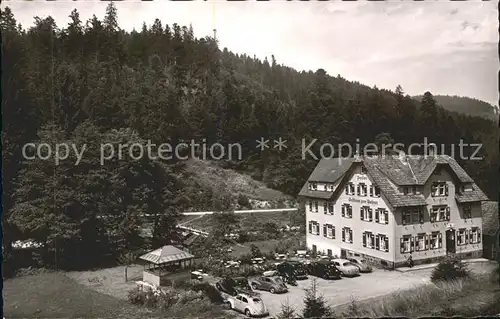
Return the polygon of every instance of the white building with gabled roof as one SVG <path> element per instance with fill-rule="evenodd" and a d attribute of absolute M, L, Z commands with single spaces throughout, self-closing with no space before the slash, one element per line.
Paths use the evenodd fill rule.
<path fill-rule="evenodd" d="M 399 156 L 375 156 L 338 159 L 321 159 L 298 195 L 304 201 L 306 213 L 307 233 L 306 238 L 308 249 L 321 254 L 345 257 L 357 255 L 390 268 L 404 265 L 410 252 L 416 264 L 434 261 L 450 253 L 456 253 L 468 257 L 482 257 L 481 233 L 482 229 L 481 202 L 488 199 L 470 177 L 454 159 L 445 155 L 419 156 L 397 155 Z"/>

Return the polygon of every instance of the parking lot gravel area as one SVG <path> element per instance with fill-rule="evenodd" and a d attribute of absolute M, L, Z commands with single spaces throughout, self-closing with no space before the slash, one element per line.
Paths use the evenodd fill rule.
<path fill-rule="evenodd" d="M 310 287 L 312 278 L 316 278 L 317 282 L 317 292 L 324 297 L 328 304 L 333 307 L 348 303 L 354 299 L 358 300 L 362 300 L 381 296 L 395 292 L 399 290 L 407 290 L 430 282 L 430 275 L 433 269 L 426 269 L 402 273 L 403 272 L 376 269 L 371 273 L 359 275 L 361 276 L 350 278 L 343 278 L 339 280 L 326 280 L 319 278 L 309 276 L 307 280 L 297 281 L 297 286 L 289 286 L 289 292 L 284 294 L 272 294 L 268 292 L 260 291 L 259 292 L 270 313 L 271 317 L 280 312 L 282 303 L 285 304 L 288 298 L 288 304 L 293 307 L 300 313 L 303 308 L 303 302 L 305 295 L 304 289 Z M 484 263 L 470 264 L 471 270 L 475 273 L 485 273 L 491 271 L 495 265 Z"/>
<path fill-rule="evenodd" d="M 416 273 L 402 273 L 395 271 L 375 270 L 371 273 L 359 275 L 361 276 L 350 278 L 343 278 L 339 280 L 327 280 L 310 276 L 308 279 L 297 281 L 297 286 L 289 286 L 289 292 L 284 294 L 272 294 L 264 291 L 260 292 L 263 300 L 272 316 L 280 312 L 282 303 L 286 303 L 295 308 L 296 311 L 301 312 L 305 295 L 305 289 L 310 287 L 312 278 L 316 278 L 317 288 L 318 294 L 323 296 L 329 305 L 336 306 L 351 302 L 353 298 L 358 300 L 376 297 L 396 291 L 400 289 L 404 290 L 427 283 L 431 280 Z"/>

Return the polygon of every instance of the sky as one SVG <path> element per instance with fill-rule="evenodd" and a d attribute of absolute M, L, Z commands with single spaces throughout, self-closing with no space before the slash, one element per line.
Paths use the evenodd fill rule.
<path fill-rule="evenodd" d="M 430 0 L 419 2 L 408 1 L 366 2 L 362 1 L 352 2 L 331 1 L 327 2 L 287 2 L 283 1 L 257 2 L 196 1 L 190 2 L 155 1 L 145 2 L 128 0 L 116 3 L 120 27 L 126 30 L 140 30 L 143 22 L 150 26 L 157 17 L 165 24 L 193 25 L 196 37 L 212 36 L 215 25 L 220 48 L 226 47 L 231 51 L 261 58 L 275 56 L 277 62 L 300 70 L 316 70 L 323 67 L 331 76 L 340 75 L 348 80 L 392 90 L 400 84 L 407 95 L 418 95 L 430 90 L 434 95 L 441 94 L 467 96 L 498 105 L 498 15 L 496 1 L 459 1 Z M 94 14 L 101 19 L 104 15 L 107 2 L 95 1 L 18 1 L 2 1 L 2 8 L 9 6 L 14 13 L 16 19 L 26 28 L 33 24 L 34 16 L 52 16 L 60 27 L 65 27 L 69 21 L 68 15 L 75 7 L 84 22 Z"/>

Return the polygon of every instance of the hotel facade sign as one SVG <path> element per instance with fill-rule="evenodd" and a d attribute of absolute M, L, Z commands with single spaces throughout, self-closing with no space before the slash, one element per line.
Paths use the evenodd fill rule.
<path fill-rule="evenodd" d="M 380 204 L 375 200 L 370 200 L 354 198 L 355 197 L 349 197 L 348 201 L 351 202 L 363 204 L 376 205 Z"/>

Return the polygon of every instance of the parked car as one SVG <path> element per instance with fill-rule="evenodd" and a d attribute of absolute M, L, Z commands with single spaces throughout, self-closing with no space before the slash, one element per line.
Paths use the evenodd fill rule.
<path fill-rule="evenodd" d="M 308 279 L 306 267 L 301 263 L 297 261 L 285 261 L 277 266 L 277 270 L 280 276 L 284 278 L 285 278 L 286 282 L 295 280 Z"/>
<path fill-rule="evenodd" d="M 332 261 L 326 260 L 321 260 L 312 262 L 308 266 L 309 274 L 313 276 L 320 277 L 326 279 L 341 279 L 341 272 Z"/>
<path fill-rule="evenodd" d="M 207 277 L 209 275 L 201 269 L 197 269 L 199 270 L 192 271 L 191 274 L 191 279 L 203 280 L 203 277 Z"/>
<path fill-rule="evenodd" d="M 371 265 L 368 264 L 366 260 L 360 257 L 350 257 L 352 258 L 348 258 L 348 260 L 358 267 L 361 273 L 368 273 L 372 271 L 372 269 Z"/>
<path fill-rule="evenodd" d="M 284 293 L 288 292 L 288 290 L 285 284 L 282 279 L 278 276 L 266 277 L 268 276 L 262 276 L 251 280 L 250 279 L 250 284 L 253 289 L 256 290 L 263 290 L 268 291 L 273 294 L 278 293 Z"/>
<path fill-rule="evenodd" d="M 244 277 L 236 277 L 234 278 L 228 277 L 222 279 L 216 283 L 216 287 L 219 291 L 223 292 L 232 296 L 236 296 L 239 292 L 251 292 L 253 291 L 251 287 L 248 282 L 248 279 Z"/>
<path fill-rule="evenodd" d="M 344 276 L 358 276 L 360 272 L 359 268 L 354 264 L 348 260 L 344 259 L 336 259 L 332 260 L 335 265 L 340 271 L 343 277 Z"/>
<path fill-rule="evenodd" d="M 243 293 L 239 293 L 234 297 L 228 298 L 226 303 L 229 308 L 245 314 L 245 315 L 249 317 L 258 316 L 265 316 L 270 315 L 262 299 L 258 296 L 250 294 Z"/>

